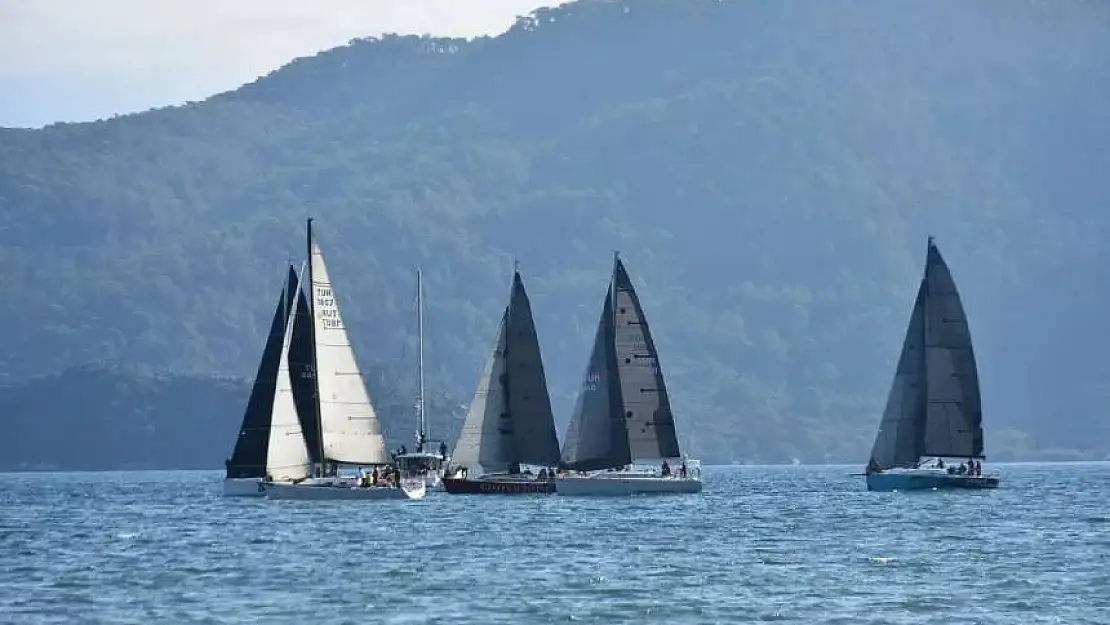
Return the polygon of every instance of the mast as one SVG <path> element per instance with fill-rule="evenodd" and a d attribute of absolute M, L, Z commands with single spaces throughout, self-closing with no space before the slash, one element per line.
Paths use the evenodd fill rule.
<path fill-rule="evenodd" d="M 312 217 L 307 217 L 307 234 L 306 241 L 308 264 L 308 296 L 309 316 L 312 321 L 309 325 L 310 329 L 311 357 L 311 362 L 313 378 L 313 391 L 316 429 L 319 434 L 319 446 L 320 472 L 323 476 L 326 461 L 324 447 L 319 387 L 315 327 L 315 287 L 313 275 L 313 254 Z"/>
<path fill-rule="evenodd" d="M 914 443 L 918 454 L 917 465 L 921 464 L 926 446 L 926 435 L 929 401 L 929 385 L 927 344 L 930 322 L 928 312 L 930 308 L 930 274 L 929 251 L 934 245 L 934 238 L 930 233 L 927 237 L 926 261 L 922 277 L 922 320 L 920 325 L 919 350 L 919 363 L 921 375 L 920 383 L 922 388 L 919 394 L 919 404 L 916 408 L 916 417 L 913 422 L 915 430 Z"/>
<path fill-rule="evenodd" d="M 610 295 L 612 303 L 611 318 L 611 325 L 615 333 L 617 314 L 617 289 L 616 284 L 617 268 L 619 261 L 619 251 L 614 249 L 613 256 L 613 266 L 611 274 L 610 289 Z"/>
<path fill-rule="evenodd" d="M 516 436 L 517 429 L 515 422 L 516 417 L 511 408 L 511 386 L 513 382 L 513 375 L 509 368 L 508 354 L 511 348 L 512 335 L 513 297 L 516 277 L 520 262 L 514 257 L 513 266 L 514 273 L 510 281 L 510 288 L 509 301 L 505 311 L 502 331 L 504 335 L 504 342 L 500 356 L 504 365 L 502 382 L 500 386 L 503 410 L 508 416 L 511 427 L 510 444 L 512 448 L 513 461 L 509 465 L 509 473 L 520 471 L 520 456 Z"/>
<path fill-rule="evenodd" d="M 425 394 L 424 365 L 424 342 L 422 276 L 422 270 L 417 266 L 417 306 L 418 328 L 418 408 L 419 428 L 418 441 L 421 451 L 423 451 L 423 444 L 426 439 Z"/>

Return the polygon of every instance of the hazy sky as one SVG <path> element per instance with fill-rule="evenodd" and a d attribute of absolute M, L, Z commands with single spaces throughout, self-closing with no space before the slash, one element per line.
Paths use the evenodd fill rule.
<path fill-rule="evenodd" d="M 236 87 L 291 60 L 344 43 L 353 38 L 390 32 L 461 36 L 501 33 L 519 16 L 539 6 L 560 4 L 555 0 L 0 0 L 0 126 L 39 126 L 54 121 L 80 121 L 203 98 Z"/>

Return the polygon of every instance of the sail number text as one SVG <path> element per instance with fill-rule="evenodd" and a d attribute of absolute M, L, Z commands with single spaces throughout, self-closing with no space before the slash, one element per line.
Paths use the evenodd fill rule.
<path fill-rule="evenodd" d="M 315 288 L 315 316 L 324 329 L 342 329 L 343 325 L 333 293 L 330 287 L 324 287 L 320 286 Z"/>
<path fill-rule="evenodd" d="M 600 374 L 596 372 L 588 372 L 585 380 L 583 384 L 583 390 L 588 391 L 596 391 L 600 380 Z"/>

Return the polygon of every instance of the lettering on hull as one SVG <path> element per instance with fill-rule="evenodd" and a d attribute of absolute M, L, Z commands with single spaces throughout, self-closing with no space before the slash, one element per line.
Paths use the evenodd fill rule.
<path fill-rule="evenodd" d="M 450 480 L 444 480 L 444 485 L 448 492 L 462 494 L 509 494 L 550 493 L 554 491 L 553 484 L 549 482 L 509 482 Z"/>

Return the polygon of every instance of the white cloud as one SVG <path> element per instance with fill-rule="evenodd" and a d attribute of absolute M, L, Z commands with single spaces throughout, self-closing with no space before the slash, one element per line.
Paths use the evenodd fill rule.
<path fill-rule="evenodd" d="M 392 32 L 471 37 L 504 32 L 518 16 L 555 1 L 527 0 L 0 0 L 0 101 L 0 125 L 43 124 L 57 119 L 78 120 L 200 99 L 245 83 L 293 59 L 344 43 L 353 38 Z M 90 84 L 98 93 L 87 94 Z"/>

